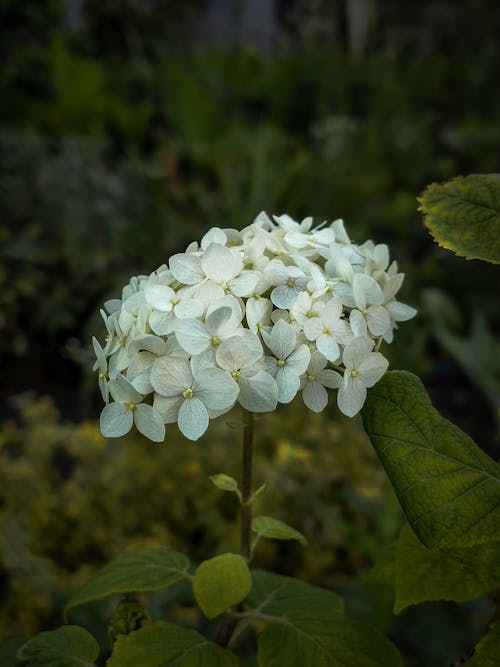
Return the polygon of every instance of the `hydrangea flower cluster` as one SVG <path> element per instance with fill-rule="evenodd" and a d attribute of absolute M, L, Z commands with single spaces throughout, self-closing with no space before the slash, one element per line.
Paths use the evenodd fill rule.
<path fill-rule="evenodd" d="M 134 277 L 123 290 L 122 299 L 109 300 L 101 312 L 108 332 L 104 348 L 93 338 L 100 387 L 105 404 L 100 420 L 103 435 L 110 438 L 125 435 L 133 425 L 150 440 L 161 443 L 165 437 L 165 424 L 176 423 L 185 437 L 196 441 L 206 430 L 210 420 L 229 411 L 237 402 L 251 412 L 273 411 L 279 403 L 289 403 L 300 392 L 306 407 L 318 413 L 328 405 L 328 389 L 337 389 L 338 408 L 350 418 L 361 410 L 368 390 L 384 375 L 389 363 L 378 350 L 382 341 L 391 342 L 398 322 L 410 319 L 417 311 L 395 300 L 405 274 L 399 273 L 396 262 L 389 263 L 388 246 L 368 241 L 359 246 L 350 241 L 341 219 L 312 228 L 312 217 L 299 223 L 286 215 L 270 217 L 261 212 L 253 223 L 242 230 L 211 228 L 199 244 L 194 242 L 148 276 Z"/>

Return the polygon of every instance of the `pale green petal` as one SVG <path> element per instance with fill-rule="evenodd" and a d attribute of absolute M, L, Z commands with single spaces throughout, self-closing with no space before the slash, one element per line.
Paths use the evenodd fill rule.
<path fill-rule="evenodd" d="M 195 397 L 184 400 L 180 407 L 178 417 L 178 423 L 179 429 L 184 436 L 191 440 L 196 441 L 204 434 L 208 426 L 209 420 L 208 413 L 206 408 L 202 401 Z"/>
<path fill-rule="evenodd" d="M 316 343 L 317 349 L 331 362 L 335 362 L 339 358 L 340 354 L 340 349 L 338 344 L 333 335 L 329 334 L 322 334 L 317 338 Z"/>
<path fill-rule="evenodd" d="M 365 401 L 367 392 L 363 381 L 358 377 L 353 377 L 348 376 L 344 378 L 344 382 L 338 391 L 337 400 L 339 409 L 347 416 L 352 417 L 360 411 Z"/>
<path fill-rule="evenodd" d="M 129 432 L 133 423 L 133 417 L 132 410 L 126 407 L 121 403 L 114 402 L 105 406 L 100 416 L 100 426 L 101 432 L 104 437 L 121 437 Z"/>
<path fill-rule="evenodd" d="M 358 367 L 359 376 L 367 387 L 372 387 L 375 383 L 379 381 L 386 371 L 388 367 L 388 361 L 381 353 L 377 352 L 378 353 L 370 353 L 361 363 Z"/>
<path fill-rule="evenodd" d="M 220 367 L 229 372 L 250 366 L 257 362 L 263 355 L 263 351 L 262 346 L 258 338 L 248 330 L 244 330 L 241 336 L 234 336 L 222 342 L 218 347 L 216 353 L 216 360 Z"/>
<path fill-rule="evenodd" d="M 286 366 L 278 368 L 275 377 L 278 389 L 278 401 L 281 403 L 289 403 L 295 396 L 300 387 L 300 381 L 299 376 L 296 371 L 291 368 Z"/>
<path fill-rule="evenodd" d="M 236 400 L 239 390 L 238 385 L 229 374 L 220 369 L 213 368 L 202 370 L 196 377 L 193 386 L 193 390 L 198 398 L 211 410 L 223 410 L 232 406 Z"/>
<path fill-rule="evenodd" d="M 239 385 L 240 391 L 238 397 L 238 402 L 247 410 L 254 412 L 265 412 L 274 410 L 277 404 L 278 392 L 277 384 L 273 377 L 264 371 L 260 371 L 253 376 L 248 378 L 241 376 L 239 380 Z"/>
<path fill-rule="evenodd" d="M 163 442 L 165 438 L 165 427 L 162 420 L 153 407 L 147 404 L 142 403 L 137 405 L 134 410 L 134 421 L 137 428 L 142 434 L 154 442 Z"/>
<path fill-rule="evenodd" d="M 286 367 L 293 369 L 299 376 L 306 371 L 307 368 L 310 361 L 311 353 L 310 348 L 305 344 L 301 344 L 287 359 Z"/>
<path fill-rule="evenodd" d="M 356 369 L 365 357 L 370 353 L 373 348 L 374 344 L 373 340 L 366 338 L 358 337 L 355 338 L 345 347 L 343 355 L 343 361 L 346 368 L 352 369 Z"/>
<path fill-rule="evenodd" d="M 158 415 L 160 416 L 164 423 L 173 423 L 177 422 L 178 414 L 181 405 L 184 400 L 183 396 L 166 397 L 155 395 L 153 406 Z"/>
<path fill-rule="evenodd" d="M 193 378 L 189 361 L 185 358 L 173 356 L 164 356 L 156 360 L 153 365 L 151 371 L 151 383 L 153 387 L 159 394 L 167 397 L 180 395 L 185 389 L 190 387 L 193 381 Z"/>
<path fill-rule="evenodd" d="M 303 400 L 306 406 L 311 410 L 318 413 L 322 411 L 327 406 L 328 400 L 328 395 L 326 389 L 316 381 L 308 381 L 304 387 L 302 394 Z"/>
<path fill-rule="evenodd" d="M 382 336 L 387 330 L 391 328 L 391 323 L 389 314 L 384 306 L 371 306 L 367 312 L 367 322 L 370 332 L 375 336 Z"/>
<path fill-rule="evenodd" d="M 199 354 L 205 350 L 211 345 L 210 341 L 211 335 L 206 326 L 196 319 L 188 319 L 184 320 L 180 320 L 175 330 L 177 341 L 184 350 L 190 354 Z"/>
<path fill-rule="evenodd" d="M 291 354 L 295 347 L 296 343 L 296 334 L 294 328 L 289 324 L 283 320 L 280 320 L 273 326 L 268 344 L 272 352 L 277 359 L 286 359 Z"/>

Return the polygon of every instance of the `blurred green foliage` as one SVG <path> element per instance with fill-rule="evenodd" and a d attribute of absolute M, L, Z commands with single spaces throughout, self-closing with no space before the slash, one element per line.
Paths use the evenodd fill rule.
<path fill-rule="evenodd" d="M 0 619 L 1 635 L 30 634 L 59 620 L 61 605 L 91 572 L 129 546 L 166 545 L 189 555 L 196 563 L 213 554 L 237 548 L 239 541 L 239 504 L 210 484 L 209 475 L 223 471 L 239 477 L 241 430 L 237 424 L 239 413 L 234 411 L 232 429 L 219 420 L 210 428 L 202 447 L 193 446 L 173 428 L 168 430 L 166 445 L 153 446 L 136 434 L 118 441 L 105 441 L 94 421 L 72 425 L 62 422 L 50 399 L 18 398 L 19 421 L 3 422 L 0 434 L 0 555 L 3 604 Z M 257 422 L 255 482 L 269 481 L 269 490 L 256 503 L 256 511 L 264 513 L 268 507 L 307 536 L 310 547 L 262 539 L 257 552 L 255 565 L 336 587 L 373 562 L 382 545 L 396 538 L 402 520 L 399 507 L 365 435 L 347 419 L 331 419 L 326 415 L 312 415 L 298 402 L 280 412 Z M 314 498 L 315 512 L 303 513 L 304 498 Z"/>

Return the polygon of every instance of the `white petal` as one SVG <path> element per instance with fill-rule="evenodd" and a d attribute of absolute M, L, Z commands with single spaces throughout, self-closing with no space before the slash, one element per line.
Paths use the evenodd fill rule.
<path fill-rule="evenodd" d="M 289 403 L 295 396 L 300 387 L 300 381 L 299 376 L 295 370 L 286 366 L 282 367 L 278 367 L 275 378 L 278 389 L 278 401 L 281 403 Z"/>
<path fill-rule="evenodd" d="M 142 396 L 139 393 L 124 376 L 120 374 L 115 380 L 110 380 L 108 384 L 110 392 L 115 401 L 138 403 L 142 400 Z"/>
<path fill-rule="evenodd" d="M 317 348 L 329 361 L 334 362 L 339 358 L 340 354 L 340 349 L 338 344 L 333 335 L 329 334 L 322 334 L 317 338 L 316 343 Z"/>
<path fill-rule="evenodd" d="M 306 406 L 313 411 L 319 413 L 327 406 L 328 400 L 328 395 L 326 389 L 316 381 L 307 381 L 302 393 L 303 400 Z"/>
<path fill-rule="evenodd" d="M 107 380 L 103 377 L 99 377 L 98 382 L 99 388 L 103 399 L 106 404 L 109 402 L 109 391 L 108 384 Z"/>
<path fill-rule="evenodd" d="M 165 438 L 165 427 L 163 421 L 153 408 L 153 407 L 147 404 L 142 403 L 137 405 L 134 410 L 134 421 L 137 428 L 144 436 L 155 442 L 163 442 Z"/>
<path fill-rule="evenodd" d="M 165 354 L 165 341 L 160 337 L 149 334 L 145 334 L 137 337 L 133 340 L 131 342 L 128 349 L 129 354 L 133 355 L 138 352 L 143 350 L 148 351 L 158 356 Z"/>
<path fill-rule="evenodd" d="M 192 385 L 193 379 L 190 365 L 188 360 L 184 358 L 172 356 L 164 356 L 156 360 L 153 365 L 151 371 L 151 383 L 156 392 L 164 396 L 177 396 Z"/>
<path fill-rule="evenodd" d="M 229 288 L 234 295 L 238 297 L 248 297 L 252 295 L 256 287 L 259 280 L 259 274 L 253 271 L 243 271 L 229 282 Z"/>
<path fill-rule="evenodd" d="M 204 280 L 195 288 L 194 297 L 199 300 L 205 305 L 224 297 L 225 293 L 218 283 L 212 280 Z"/>
<path fill-rule="evenodd" d="M 201 241 L 201 248 L 205 249 L 212 243 L 220 244 L 221 245 L 226 245 L 227 237 L 223 230 L 217 227 L 213 227 L 204 235 Z"/>
<path fill-rule="evenodd" d="M 126 407 L 121 403 L 112 402 L 105 407 L 100 416 L 100 426 L 101 432 L 104 437 L 121 437 L 130 431 L 133 423 L 133 417 L 132 410 Z"/>
<path fill-rule="evenodd" d="M 161 311 L 157 310 L 153 310 L 150 314 L 148 319 L 148 323 L 152 331 L 157 335 L 162 336 L 166 335 L 171 332 L 174 320 L 175 319 L 172 312 L 168 313 Z"/>
<path fill-rule="evenodd" d="M 252 365 L 263 356 L 263 351 L 262 346 L 258 338 L 248 330 L 244 330 L 244 333 L 240 336 L 234 336 L 222 342 L 218 347 L 216 353 L 216 359 L 219 366 L 228 372 L 232 372 Z"/>
<path fill-rule="evenodd" d="M 374 336 L 382 336 L 391 326 L 390 316 L 385 307 L 381 306 L 370 306 L 367 312 L 367 324 L 370 331 Z"/>
<path fill-rule="evenodd" d="M 383 376 L 389 365 L 387 359 L 382 354 L 377 352 L 378 353 L 370 353 L 361 363 L 358 367 L 359 376 L 367 387 L 372 387 Z"/>
<path fill-rule="evenodd" d="M 306 336 L 308 340 L 315 340 L 322 335 L 325 327 L 323 322 L 319 317 L 315 317 L 307 319 L 304 323 L 303 329 Z"/>
<path fill-rule="evenodd" d="M 307 373 L 315 375 L 321 371 L 326 367 L 327 361 L 326 357 L 318 351 L 312 352 L 309 364 L 307 368 Z"/>
<path fill-rule="evenodd" d="M 269 324 L 272 310 L 272 302 L 266 298 L 261 298 L 257 299 L 249 299 L 246 304 L 246 317 L 248 326 L 251 331 L 255 333 L 260 328 Z"/>
<path fill-rule="evenodd" d="M 171 257 L 169 261 L 169 266 L 173 276 L 178 281 L 186 285 L 195 285 L 203 280 L 204 276 L 200 257 L 197 256 L 191 253 L 179 253 Z"/>
<path fill-rule="evenodd" d="M 269 341 L 269 347 L 277 359 L 286 359 L 294 349 L 296 344 L 296 334 L 294 328 L 289 324 L 283 320 L 279 320 L 273 327 L 271 333 Z"/>
<path fill-rule="evenodd" d="M 106 373 L 107 369 L 107 363 L 105 355 L 103 350 L 100 344 L 94 336 L 92 339 L 93 346 L 97 361 L 97 366 L 102 373 Z"/>
<path fill-rule="evenodd" d="M 199 354 L 205 350 L 211 345 L 210 341 L 211 335 L 204 324 L 194 319 L 188 319 L 184 320 L 179 320 L 175 331 L 177 340 L 180 346 L 187 352 L 194 355 Z"/>
<path fill-rule="evenodd" d="M 307 368 L 310 361 L 311 353 L 310 348 L 305 344 L 301 344 L 287 359 L 286 366 L 292 369 L 299 375 L 305 372 Z"/>
<path fill-rule="evenodd" d="M 206 319 L 206 327 L 211 335 L 217 335 L 220 331 L 226 324 L 232 316 L 232 312 L 231 308 L 227 307 L 222 307 L 215 310 L 208 315 Z"/>
<path fill-rule="evenodd" d="M 362 273 L 356 273 L 353 279 L 353 293 L 357 306 L 360 310 L 364 310 L 367 304 L 370 305 L 379 305 L 383 303 L 384 299 L 382 290 L 380 286 L 372 277 Z"/>
<path fill-rule="evenodd" d="M 178 417 L 178 425 L 181 432 L 189 439 L 195 441 L 199 439 L 205 432 L 208 426 L 209 420 L 208 413 L 206 408 L 202 401 L 195 397 L 184 400 L 180 407 Z"/>
<path fill-rule="evenodd" d="M 362 380 L 358 377 L 348 377 L 347 382 L 344 375 L 344 383 L 339 389 L 337 397 L 338 408 L 347 416 L 352 417 L 358 413 L 362 407 L 366 398 L 366 388 Z"/>
<path fill-rule="evenodd" d="M 153 406 L 156 412 L 162 419 L 166 423 L 173 423 L 177 422 L 179 408 L 184 400 L 183 396 L 166 397 L 155 395 Z"/>
<path fill-rule="evenodd" d="M 204 305 L 202 301 L 194 298 L 182 300 L 174 306 L 174 312 L 176 317 L 180 319 L 196 318 L 201 316 L 204 311 Z"/>
<path fill-rule="evenodd" d="M 153 388 L 150 380 L 151 374 L 150 368 L 149 369 L 139 374 L 134 377 L 131 381 L 132 386 L 141 394 L 145 396 L 153 392 Z"/>
<path fill-rule="evenodd" d="M 368 334 L 367 333 L 367 326 L 366 319 L 358 309 L 353 309 L 350 314 L 349 319 L 350 324 L 354 337 L 359 337 L 366 338 Z"/>
<path fill-rule="evenodd" d="M 345 306 L 352 308 L 356 308 L 356 302 L 353 296 L 352 286 L 346 283 L 343 282 L 334 284 L 333 288 L 333 292 L 334 296 L 340 300 Z"/>
<path fill-rule="evenodd" d="M 169 287 L 162 285 L 155 284 L 146 286 L 145 291 L 145 296 L 147 303 L 148 303 L 155 308 L 162 311 L 168 312 L 173 308 L 172 301 L 175 297 L 175 292 Z"/>
<path fill-rule="evenodd" d="M 366 338 L 358 337 L 355 338 L 345 347 L 343 355 L 343 362 L 346 368 L 352 369 L 356 369 L 365 357 L 370 353 L 373 348 L 374 344 L 373 340 Z"/>
<path fill-rule="evenodd" d="M 331 328 L 339 321 L 342 310 L 342 304 L 336 299 L 330 299 L 325 305 L 321 315 L 321 318 L 326 325 Z"/>
<path fill-rule="evenodd" d="M 220 284 L 227 283 L 241 271 L 242 265 L 242 259 L 241 255 L 218 243 L 211 243 L 204 252 L 202 259 L 202 267 L 207 277 Z"/>
<path fill-rule="evenodd" d="M 337 372 L 329 369 L 325 369 L 316 374 L 316 379 L 319 383 L 325 387 L 335 389 L 340 387 L 342 383 L 342 376 Z"/>
<path fill-rule="evenodd" d="M 127 368 L 130 358 L 127 349 L 124 347 L 120 346 L 117 352 L 110 356 L 108 362 L 108 374 L 111 379 L 115 379 L 117 375 Z"/>
<path fill-rule="evenodd" d="M 274 410 L 277 404 L 278 392 L 277 384 L 273 377 L 266 372 L 262 370 L 251 377 L 247 378 L 243 376 L 240 377 L 239 384 L 240 391 L 238 397 L 238 402 L 246 409 L 253 412 L 265 412 Z"/>
<path fill-rule="evenodd" d="M 193 386 L 193 390 L 198 398 L 211 410 L 223 410 L 230 407 L 236 400 L 239 390 L 238 385 L 229 374 L 220 369 L 211 368 L 201 371 L 196 377 Z"/>
<path fill-rule="evenodd" d="M 271 293 L 270 297 L 273 303 L 279 308 L 283 308 L 287 309 L 291 307 L 295 302 L 298 296 L 300 289 L 294 286 L 290 287 L 286 285 L 280 285 L 275 287 Z"/>
<path fill-rule="evenodd" d="M 395 297 L 396 294 L 399 290 L 402 285 L 404 278 L 404 274 L 400 273 L 392 276 L 385 284 L 383 288 L 384 299 L 386 302 Z"/>
<path fill-rule="evenodd" d="M 409 306 L 400 302 L 394 301 L 387 304 L 387 309 L 390 315 L 395 322 L 402 321 L 406 321 L 414 317 L 417 313 L 416 309 Z"/>

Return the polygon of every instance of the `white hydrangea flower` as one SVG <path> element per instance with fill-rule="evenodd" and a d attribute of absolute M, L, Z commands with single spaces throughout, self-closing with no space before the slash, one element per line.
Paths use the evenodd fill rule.
<path fill-rule="evenodd" d="M 274 410 L 278 403 L 290 403 L 300 389 L 307 408 L 319 413 L 328 403 L 327 389 L 338 389 L 337 400 L 340 410 L 351 417 L 361 410 L 368 388 L 378 381 L 387 368 L 387 360 L 373 348 L 383 341 L 390 342 L 398 323 L 413 317 L 417 311 L 395 299 L 404 279 L 395 262 L 390 263 L 388 246 L 367 241 L 360 246 L 350 240 L 340 219 L 314 227 L 312 217 L 298 222 L 286 214 L 272 218 L 261 212 L 250 225 L 241 230 L 215 227 L 207 231 L 199 244 L 195 241 L 149 275 L 134 276 L 122 290 L 121 298 L 108 300 L 101 311 L 107 332 L 105 346 L 93 339 L 99 385 L 106 406 L 101 413 L 101 431 L 109 437 L 120 437 L 134 425 L 153 442 L 164 439 L 164 424 L 176 422 L 186 437 L 196 441 L 205 431 L 210 420 L 230 410 L 237 401 L 247 410 L 258 412 Z"/>
<path fill-rule="evenodd" d="M 376 384 L 387 370 L 388 362 L 380 352 L 372 352 L 374 345 L 374 341 L 367 338 L 354 338 L 345 348 L 343 354 L 343 363 L 345 367 L 343 381 L 338 393 L 338 407 L 345 415 L 352 417 L 360 411 L 365 401 L 367 393 L 366 389 Z"/>
<path fill-rule="evenodd" d="M 165 356 L 157 359 L 153 365 L 151 373 L 151 383 L 157 394 L 154 403 L 155 410 L 162 416 L 165 423 L 169 423 L 177 421 L 180 431 L 188 438 L 195 441 L 206 431 L 209 421 L 209 410 L 219 411 L 228 409 L 235 403 L 239 390 L 238 386 L 229 373 L 217 368 L 209 368 L 202 370 L 195 378 L 190 362 L 186 359 L 181 357 Z"/>

